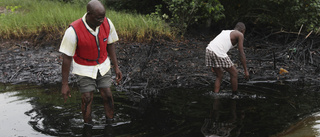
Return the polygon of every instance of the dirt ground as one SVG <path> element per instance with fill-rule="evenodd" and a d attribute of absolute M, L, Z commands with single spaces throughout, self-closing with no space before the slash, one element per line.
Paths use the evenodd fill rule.
<path fill-rule="evenodd" d="M 196 38 L 186 38 L 180 41 L 160 40 L 153 40 L 147 43 L 124 42 L 120 40 L 116 45 L 117 55 L 120 67 L 123 74 L 123 80 L 121 84 L 117 86 L 118 90 L 158 91 L 162 89 L 175 87 L 192 88 L 213 86 L 215 76 L 204 63 L 205 53 L 205 49 L 207 45 L 214 36 L 199 36 Z M 305 83 L 319 83 L 320 79 L 320 70 L 319 66 L 320 60 L 320 52 L 319 39 L 315 37 L 306 39 L 290 35 L 279 35 L 271 37 L 257 37 L 252 33 L 246 36 L 245 47 L 245 51 L 247 58 L 247 64 L 250 74 L 250 81 L 280 80 L 297 81 Z M 60 41 L 49 42 L 41 42 L 41 45 L 37 45 L 30 40 L 2 40 L 0 44 L 0 82 L 17 84 L 22 83 L 47 84 L 56 84 L 61 82 L 61 55 L 58 51 Z M 246 83 L 243 77 L 243 69 L 238 57 L 237 49 L 231 49 L 229 54 L 239 71 L 239 83 Z M 224 80 L 224 84 L 229 84 L 229 75 L 225 73 Z M 286 69 L 289 73 L 282 75 L 279 74 L 280 68 Z M 69 78 L 70 83 L 75 82 L 76 77 L 72 74 Z M 273 42 L 269 42 L 271 38 Z"/>

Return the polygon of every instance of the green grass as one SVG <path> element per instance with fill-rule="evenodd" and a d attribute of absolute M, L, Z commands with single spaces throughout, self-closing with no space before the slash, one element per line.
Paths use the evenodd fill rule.
<path fill-rule="evenodd" d="M 4 39 L 21 38 L 34 38 L 41 34 L 39 33 L 46 34 L 46 39 L 60 39 L 68 25 L 75 20 L 82 17 L 86 11 L 86 4 L 71 4 L 48 0 L 9 0 L 0 0 L 0 37 Z M 106 16 L 114 23 L 120 39 L 143 41 L 159 37 L 165 37 L 174 38 L 174 34 L 175 34 L 165 22 L 157 19 L 137 14 L 130 14 L 123 12 L 118 12 L 107 9 Z"/>

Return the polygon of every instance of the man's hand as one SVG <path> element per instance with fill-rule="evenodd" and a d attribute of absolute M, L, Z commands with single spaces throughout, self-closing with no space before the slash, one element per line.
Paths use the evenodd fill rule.
<path fill-rule="evenodd" d="M 244 76 L 246 80 L 249 80 L 250 76 L 249 78 L 249 73 L 246 69 L 245 72 L 245 76 Z"/>
<path fill-rule="evenodd" d="M 64 100 L 64 103 L 66 103 L 66 102 L 69 96 L 70 97 L 71 97 L 70 90 L 68 84 L 62 84 L 61 92 L 63 96 Z"/>
<path fill-rule="evenodd" d="M 118 86 L 119 84 L 122 79 L 122 73 L 119 68 L 120 67 L 116 67 L 115 69 L 116 77 L 116 82 Z"/>

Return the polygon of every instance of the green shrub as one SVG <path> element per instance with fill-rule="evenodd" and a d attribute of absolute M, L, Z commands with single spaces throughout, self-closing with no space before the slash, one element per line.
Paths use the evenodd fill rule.
<path fill-rule="evenodd" d="M 106 6 L 113 9 L 117 11 L 125 11 L 129 13 L 135 13 L 146 14 L 150 14 L 150 13 L 155 11 L 155 6 L 162 3 L 162 0 L 107 0 L 106 2 Z"/>
<path fill-rule="evenodd" d="M 234 21 L 243 21 L 249 23 L 255 24 L 261 27 L 269 27 L 273 29 L 291 31 L 298 31 L 303 24 L 304 28 L 303 31 L 307 32 L 312 31 L 318 31 L 320 26 L 319 24 L 320 18 L 320 0 L 243 0 L 239 1 L 229 0 L 221 0 L 221 3 L 224 7 L 226 9 L 225 12 L 227 24 L 234 23 Z"/>
<path fill-rule="evenodd" d="M 219 0 L 163 0 L 163 4 L 157 5 L 156 7 L 156 11 L 151 14 L 153 16 L 158 16 L 169 21 L 171 25 L 183 34 L 184 34 L 188 27 L 189 26 L 195 24 L 204 22 L 208 20 L 212 20 L 217 21 L 223 18 L 224 16 L 223 12 L 224 10 L 223 6 L 220 4 Z"/>

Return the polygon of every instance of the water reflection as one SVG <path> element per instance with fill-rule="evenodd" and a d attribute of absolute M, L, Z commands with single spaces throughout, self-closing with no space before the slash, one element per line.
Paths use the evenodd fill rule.
<path fill-rule="evenodd" d="M 98 136 L 92 133 L 95 133 L 92 131 L 97 130 L 102 130 L 103 132 L 104 133 L 100 134 L 100 136 L 107 137 L 113 137 L 115 136 L 114 133 L 113 127 L 110 125 L 103 126 L 105 127 L 102 129 L 93 129 L 93 127 L 92 126 L 84 125 L 83 128 L 82 137 L 89 137 Z"/>
<path fill-rule="evenodd" d="M 277 136 L 281 137 L 316 137 L 320 136 L 320 113 L 316 113 L 304 119 L 293 125 L 282 133 Z"/>
<path fill-rule="evenodd" d="M 209 117 L 204 120 L 204 123 L 201 129 L 202 134 L 206 137 L 212 137 L 217 136 L 230 137 L 228 136 L 236 137 L 240 135 L 242 126 L 243 126 L 242 123 L 245 115 L 244 111 L 237 108 L 237 101 L 235 100 L 224 100 L 218 97 L 214 97 L 213 100 L 212 111 L 211 109 Z"/>
<path fill-rule="evenodd" d="M 92 117 L 94 123 L 94 127 L 84 127 L 81 114 L 80 94 L 73 86 L 71 92 L 72 96 L 67 103 L 63 103 L 60 92 L 60 85 L 45 85 L 41 86 L 29 85 L 10 85 L 0 84 L 0 103 L 2 109 L 0 115 L 0 122 L 9 124 L 0 124 L 0 132 L 5 136 L 103 136 L 190 136 L 194 137 L 223 135 L 231 137 L 237 136 L 242 137 L 266 137 L 277 134 L 287 129 L 290 125 L 309 115 L 319 111 L 320 106 L 319 97 L 319 93 L 303 86 L 303 91 L 297 84 L 285 83 L 247 83 L 239 86 L 240 94 L 238 99 L 231 99 L 229 90 L 216 94 L 206 88 L 192 89 L 169 89 L 160 92 L 155 96 L 145 97 L 139 96 L 133 91 L 126 92 L 114 91 L 115 108 L 115 124 L 108 126 L 105 123 L 104 109 L 101 104 L 103 100 L 98 92 L 94 97 Z M 301 128 L 295 128 L 290 131 L 296 131 L 299 133 L 291 132 L 286 133 L 311 135 L 319 135 L 319 125 L 320 116 L 316 115 L 310 122 L 308 129 Z"/>
<path fill-rule="evenodd" d="M 39 132 L 32 130 L 32 129 L 28 123 L 30 119 L 30 117 L 24 114 L 28 110 L 32 109 L 32 105 L 28 104 L 29 99 L 24 99 L 18 96 L 15 96 L 19 93 L 17 92 L 8 92 L 4 93 L 0 93 L 0 104 L 1 108 L 0 113 L 1 114 L 0 119 L 0 130 L 1 136 L 23 136 L 42 137 L 47 136 Z"/>

